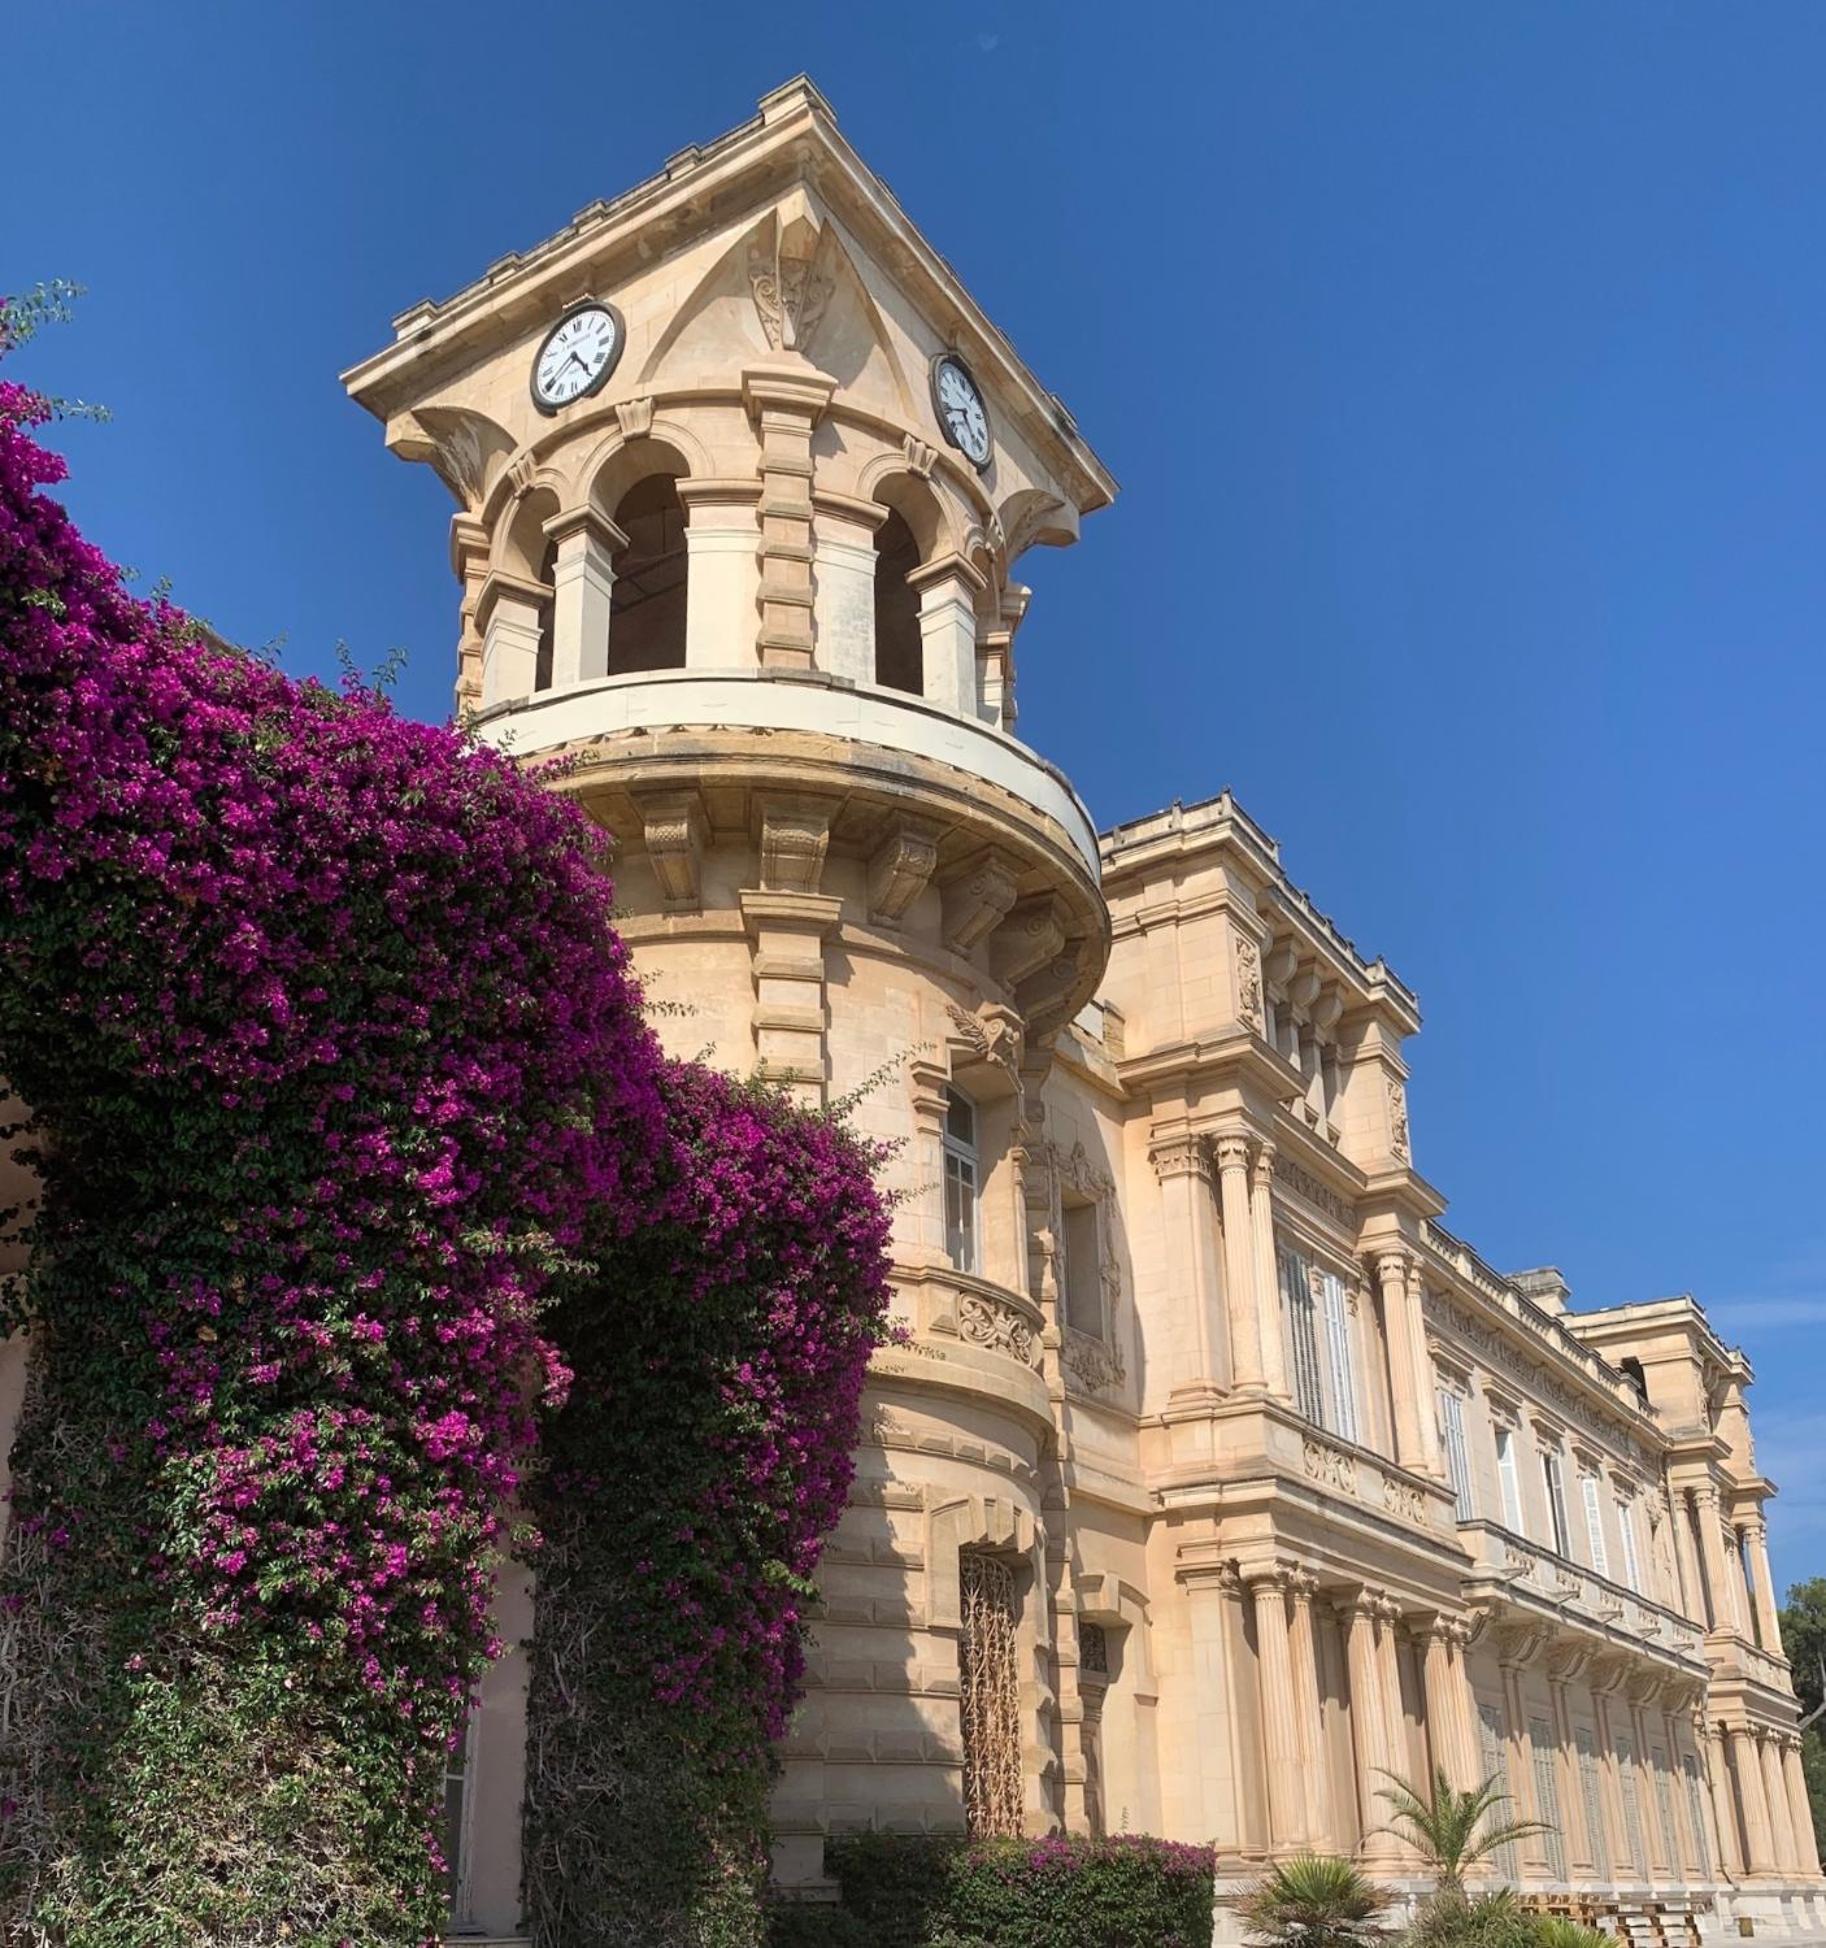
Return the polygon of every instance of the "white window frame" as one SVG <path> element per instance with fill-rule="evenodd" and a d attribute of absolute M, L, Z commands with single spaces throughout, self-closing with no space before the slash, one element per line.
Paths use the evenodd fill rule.
<path fill-rule="evenodd" d="M 1456 1519 L 1462 1522 L 1474 1519 L 1475 1509 L 1464 1425 L 1464 1400 L 1455 1388 L 1442 1385 L 1437 1391 L 1441 1438 L 1450 1484 L 1454 1490 Z"/>
<path fill-rule="evenodd" d="M 1543 1485 L 1554 1552 L 1564 1559 L 1571 1560 L 1569 1519 L 1565 1497 L 1562 1458 L 1558 1449 L 1550 1445 L 1543 1445 L 1540 1451 Z"/>
<path fill-rule="evenodd" d="M 1526 1537 L 1527 1529 L 1515 1449 L 1517 1430 L 1513 1425 L 1498 1420 L 1495 1425 L 1494 1434 L 1497 1468 L 1505 1525 L 1512 1533 Z"/>
<path fill-rule="evenodd" d="M 972 1098 L 952 1084 L 945 1089 L 946 1110 L 942 1136 L 944 1168 L 943 1188 L 945 1248 L 954 1269 L 972 1275 L 981 1275 L 981 1201 L 980 1109 Z M 962 1187 L 968 1198 L 967 1222 L 958 1226 L 953 1225 L 952 1196 L 954 1183 Z M 968 1140 L 954 1133 L 952 1126 L 953 1109 L 960 1107 L 969 1113 L 971 1134 Z"/>
<path fill-rule="evenodd" d="M 1609 1578 L 1608 1552 L 1603 1527 L 1603 1508 L 1599 1478 L 1595 1470 L 1583 1468 L 1580 1472 L 1581 1489 L 1591 1567 L 1598 1575 Z"/>

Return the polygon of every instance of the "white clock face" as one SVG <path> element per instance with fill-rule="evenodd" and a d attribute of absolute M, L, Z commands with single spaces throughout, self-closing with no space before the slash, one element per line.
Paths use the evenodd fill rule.
<path fill-rule="evenodd" d="M 985 404 L 973 379 L 958 359 L 946 355 L 937 362 L 933 383 L 937 412 L 950 440 L 979 469 L 987 464 L 992 448 Z"/>
<path fill-rule="evenodd" d="M 617 315 L 606 305 L 590 304 L 574 309 L 553 329 L 540 348 L 534 364 L 532 388 L 535 401 L 547 410 L 556 410 L 597 389 L 612 368 L 621 348 L 623 333 Z"/>

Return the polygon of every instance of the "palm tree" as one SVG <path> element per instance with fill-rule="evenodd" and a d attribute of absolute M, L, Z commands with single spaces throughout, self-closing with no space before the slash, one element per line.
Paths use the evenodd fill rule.
<path fill-rule="evenodd" d="M 1358 1871 L 1347 1859 L 1327 1855 L 1303 1854 L 1281 1863 L 1248 1890 L 1238 1908 L 1251 1939 L 1278 1948 L 1362 1948 L 1378 1936 L 1377 1918 L 1389 1904 L 1390 1894 Z"/>
<path fill-rule="evenodd" d="M 1513 1841 L 1549 1830 L 1545 1821 L 1496 1818 L 1489 1826 L 1483 1823 L 1511 1800 L 1508 1793 L 1497 1789 L 1497 1775 L 1493 1774 L 1472 1790 L 1455 1790 L 1444 1768 L 1436 1768 L 1430 1792 L 1424 1798 L 1417 1786 L 1393 1773 L 1384 1774 L 1392 1783 L 1378 1792 L 1394 1809 L 1385 1829 L 1412 1843 L 1435 1874 L 1440 1892 L 1462 1893 L 1464 1876 L 1470 1868 Z"/>

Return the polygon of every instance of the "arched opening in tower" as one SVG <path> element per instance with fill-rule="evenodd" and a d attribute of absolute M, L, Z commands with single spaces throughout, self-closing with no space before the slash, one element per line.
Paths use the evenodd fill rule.
<path fill-rule="evenodd" d="M 609 639 L 609 675 L 685 667 L 687 571 L 685 516 L 673 477 L 655 473 L 636 483 L 621 499 L 613 518 L 628 540 L 615 556 Z"/>
<path fill-rule="evenodd" d="M 920 549 L 910 526 L 897 510 L 889 512 L 877 532 L 874 601 L 875 679 L 878 684 L 917 695 L 923 694 L 923 663 L 919 595 L 906 578 L 920 566 Z"/>

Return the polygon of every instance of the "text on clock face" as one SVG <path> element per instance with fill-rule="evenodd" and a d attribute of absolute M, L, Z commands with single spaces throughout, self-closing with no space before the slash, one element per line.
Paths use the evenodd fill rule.
<path fill-rule="evenodd" d="M 593 306 L 576 311 L 558 324 L 541 349 L 535 367 L 535 388 L 541 400 L 560 406 L 577 398 L 604 374 L 617 349 L 618 329 L 614 316 L 604 308 Z"/>

